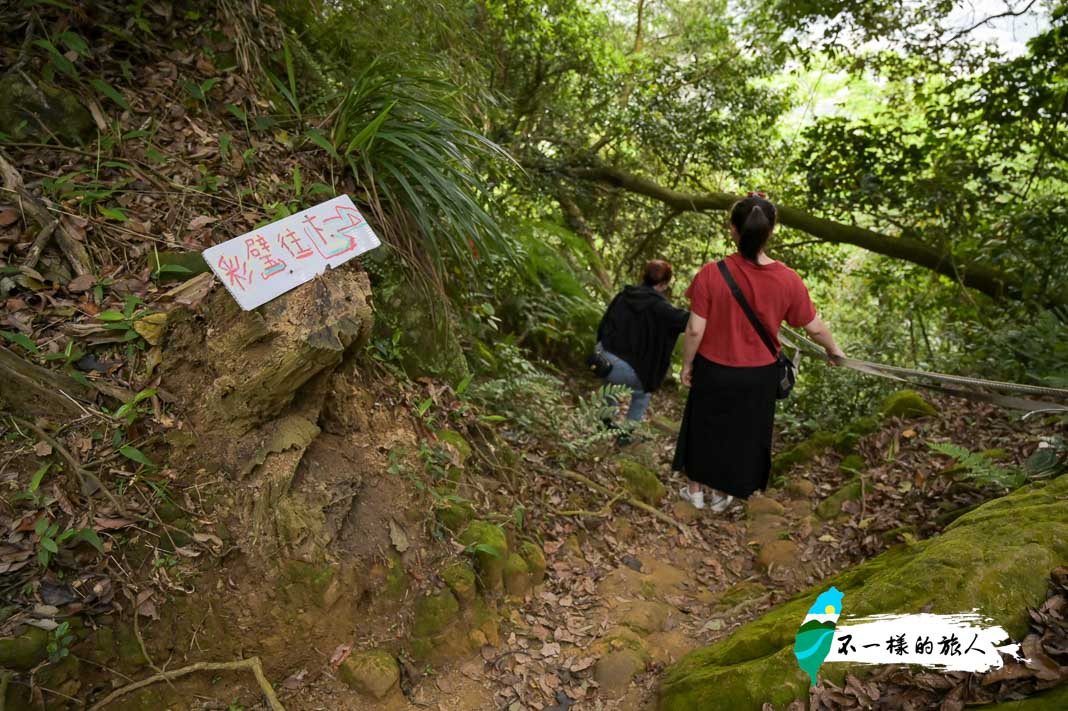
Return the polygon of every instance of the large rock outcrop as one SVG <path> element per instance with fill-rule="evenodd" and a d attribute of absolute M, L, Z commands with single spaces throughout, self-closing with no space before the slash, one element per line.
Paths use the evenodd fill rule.
<path fill-rule="evenodd" d="M 766 701 L 779 709 L 809 696 L 809 680 L 798 666 L 793 653 L 794 636 L 815 596 L 832 584 L 845 593 L 843 617 L 912 612 L 957 613 L 978 609 L 1019 641 L 1028 631 L 1028 606 L 1037 607 L 1045 598 L 1050 570 L 1068 562 L 1068 476 L 1034 484 L 981 506 L 956 520 L 941 535 L 880 556 L 831 578 L 738 630 L 727 639 L 692 653 L 667 670 L 660 689 L 660 711 L 703 709 L 759 710 Z M 875 668 L 837 663 L 824 665 L 819 674 L 840 685 L 848 672 L 862 676 Z"/>

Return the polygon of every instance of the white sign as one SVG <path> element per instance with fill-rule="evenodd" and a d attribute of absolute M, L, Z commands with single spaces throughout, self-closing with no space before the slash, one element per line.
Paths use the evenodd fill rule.
<path fill-rule="evenodd" d="M 380 241 L 347 195 L 342 195 L 205 250 L 202 257 L 244 310 L 250 310 L 312 279 L 316 276 L 380 245 Z"/>

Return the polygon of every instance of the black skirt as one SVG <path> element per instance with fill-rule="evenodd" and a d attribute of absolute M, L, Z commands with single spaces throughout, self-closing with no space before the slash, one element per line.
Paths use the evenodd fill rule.
<path fill-rule="evenodd" d="M 697 355 L 693 364 L 692 382 L 678 438 L 673 465 L 674 470 L 684 472 L 689 479 L 743 499 L 767 486 L 771 462 L 771 445 L 775 411 L 778 377 L 778 364 L 756 367 L 730 367 L 717 364 Z"/>

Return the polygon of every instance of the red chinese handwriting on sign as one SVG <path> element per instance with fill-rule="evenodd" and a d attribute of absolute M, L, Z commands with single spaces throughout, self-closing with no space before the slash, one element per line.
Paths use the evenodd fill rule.
<path fill-rule="evenodd" d="M 284 271 L 286 267 L 286 263 L 284 261 L 274 258 L 267 240 L 261 235 L 258 234 L 254 237 L 245 238 L 245 242 L 247 249 L 247 256 L 258 261 L 262 268 L 262 278 L 267 279 Z"/>
<path fill-rule="evenodd" d="M 232 257 L 228 260 L 225 256 L 220 256 L 218 263 L 218 268 L 223 271 L 224 278 L 228 280 L 229 286 L 240 289 L 244 291 L 246 286 L 250 285 L 252 282 L 253 275 L 249 270 L 246 262 L 242 262 L 237 256 Z"/>
<path fill-rule="evenodd" d="M 205 250 L 205 260 L 244 309 L 251 309 L 309 280 L 329 268 L 337 267 L 353 257 L 379 246 L 379 240 L 348 197 L 340 196 Z"/>

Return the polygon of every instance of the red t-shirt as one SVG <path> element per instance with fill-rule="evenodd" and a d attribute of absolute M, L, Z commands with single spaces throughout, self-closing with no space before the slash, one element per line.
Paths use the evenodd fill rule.
<path fill-rule="evenodd" d="M 686 292 L 693 313 L 708 320 L 698 352 L 707 359 L 721 365 L 736 367 L 751 367 L 769 365 L 775 361 L 734 297 L 715 262 L 710 262 L 701 269 Z M 807 326 L 817 315 L 807 289 L 798 274 L 780 262 L 758 266 L 736 253 L 726 258 L 727 268 L 778 348 L 779 327 L 784 320 L 794 327 Z"/>

